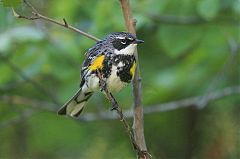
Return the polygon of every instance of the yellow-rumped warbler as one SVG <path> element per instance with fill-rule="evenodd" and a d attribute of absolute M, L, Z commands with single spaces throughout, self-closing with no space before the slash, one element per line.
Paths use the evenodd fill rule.
<path fill-rule="evenodd" d="M 135 35 L 129 33 L 123 32 L 117 32 L 110 34 L 102 40 L 96 43 L 96 45 L 89 49 L 84 60 L 81 71 L 81 79 L 80 88 L 72 98 L 62 106 L 58 112 L 58 114 L 63 115 L 67 114 L 74 117 L 78 117 L 82 111 L 86 103 L 95 91 L 101 90 L 100 85 L 100 81 L 97 72 L 101 72 L 102 78 L 106 84 L 109 91 L 118 91 L 124 87 L 128 83 L 133 79 L 136 67 L 136 63 L 134 53 L 137 43 L 143 43 L 144 41 L 137 39 Z"/>

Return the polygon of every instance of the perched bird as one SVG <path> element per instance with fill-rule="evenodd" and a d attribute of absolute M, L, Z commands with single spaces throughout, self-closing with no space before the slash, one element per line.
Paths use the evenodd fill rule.
<path fill-rule="evenodd" d="M 106 36 L 103 40 L 99 41 L 91 48 L 90 48 L 86 54 L 86 57 L 83 63 L 81 71 L 81 79 L 80 88 L 72 98 L 62 106 L 58 112 L 58 114 L 63 115 L 69 115 L 73 117 L 78 117 L 81 113 L 86 103 L 93 93 L 101 89 L 100 81 L 98 77 L 98 72 L 100 72 L 105 83 L 107 88 L 110 92 L 115 91 L 120 91 L 126 84 L 130 83 L 134 76 L 135 71 L 136 67 L 136 62 L 134 54 L 137 44 L 145 42 L 142 40 L 137 39 L 135 35 L 125 32 L 116 32 Z"/>

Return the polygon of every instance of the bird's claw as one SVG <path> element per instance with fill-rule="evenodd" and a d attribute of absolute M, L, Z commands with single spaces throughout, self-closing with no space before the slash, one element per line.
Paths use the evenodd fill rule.
<path fill-rule="evenodd" d="M 105 82 L 104 81 L 101 87 L 100 91 L 105 91 L 107 88 L 107 86 Z"/>
<path fill-rule="evenodd" d="M 111 111 L 116 110 L 120 109 L 119 108 L 117 104 L 118 103 L 116 103 L 112 106 Z"/>

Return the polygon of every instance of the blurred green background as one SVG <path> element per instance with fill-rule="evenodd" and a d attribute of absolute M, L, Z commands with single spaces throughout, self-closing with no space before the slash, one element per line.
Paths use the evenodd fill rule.
<path fill-rule="evenodd" d="M 139 39 L 143 39 L 145 43 L 138 47 L 143 91 L 143 102 L 146 115 L 144 116 L 146 141 L 149 151 L 155 159 L 240 159 L 240 56 L 240 0 L 131 0 L 133 16 L 137 19 L 137 34 Z M 103 95 L 99 93 L 92 98 L 84 111 L 85 118 L 90 113 L 99 119 L 92 121 L 78 121 L 56 115 L 57 108 L 67 101 L 79 87 L 79 69 L 84 58 L 84 54 L 95 42 L 81 35 L 50 23 L 42 21 L 30 21 L 14 18 L 11 9 L 0 5 L 0 158 L 9 159 L 41 158 L 48 159 L 58 158 L 117 159 L 134 159 L 135 155 L 124 128 L 118 120 L 103 120 L 99 114 L 102 110 L 110 113 L 110 105 Z M 44 15 L 60 20 L 65 17 L 68 23 L 101 39 L 110 32 L 125 31 L 124 21 L 118 0 L 68 0 L 43 0 L 39 1 L 31 0 L 32 4 Z M 132 87 L 128 87 L 115 96 L 124 110 L 132 109 Z M 20 14 L 29 15 L 31 10 L 21 3 L 16 9 Z M 161 105 L 172 101 L 173 105 Z M 188 103 L 178 101 L 186 98 Z M 184 105 L 186 108 L 177 108 Z M 128 123 L 132 123 L 131 117 Z M 200 98 L 190 98 L 195 96 Z"/>

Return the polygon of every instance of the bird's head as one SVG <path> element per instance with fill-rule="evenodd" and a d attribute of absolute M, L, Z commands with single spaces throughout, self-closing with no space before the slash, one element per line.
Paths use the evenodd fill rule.
<path fill-rule="evenodd" d="M 111 43 L 114 49 L 114 52 L 117 54 L 122 54 L 131 55 L 133 54 L 137 44 L 145 42 L 142 40 L 138 40 L 136 36 L 130 33 L 124 32 L 117 32 L 110 34 L 106 37 L 106 41 L 110 42 L 110 45 Z"/>

